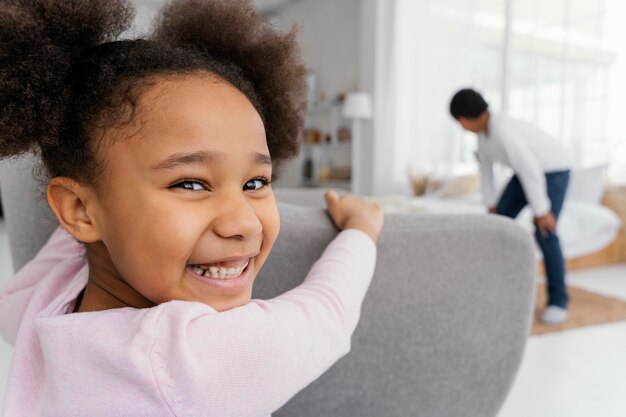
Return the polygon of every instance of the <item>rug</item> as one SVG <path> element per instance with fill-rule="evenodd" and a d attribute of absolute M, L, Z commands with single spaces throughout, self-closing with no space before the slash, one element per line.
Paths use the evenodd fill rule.
<path fill-rule="evenodd" d="M 545 284 L 541 284 L 537 286 L 536 302 L 532 330 L 531 334 L 536 335 L 576 328 L 626 320 L 626 301 L 604 296 L 599 294 L 573 287 L 568 287 L 568 292 L 570 296 L 569 313 L 569 320 L 565 323 L 561 325 L 545 325 L 538 320 L 541 312 L 545 306 L 546 300 Z"/>

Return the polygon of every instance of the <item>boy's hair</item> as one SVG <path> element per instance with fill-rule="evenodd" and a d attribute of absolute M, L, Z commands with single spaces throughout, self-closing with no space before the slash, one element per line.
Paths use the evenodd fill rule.
<path fill-rule="evenodd" d="M 459 119 L 459 117 L 463 117 L 471 119 L 474 119 L 478 117 L 488 109 L 488 104 L 478 92 L 469 88 L 459 90 L 452 98 L 450 104 L 450 113 L 455 119 Z"/>
<path fill-rule="evenodd" d="M 260 19 L 248 0 L 176 0 L 168 2 L 156 19 L 153 31 L 147 39 L 119 40 L 119 36 L 131 26 L 135 12 L 129 0 L 0 0 L 0 158 L 18 155 L 31 150 L 40 150 L 42 159 L 50 176 L 65 176 L 94 185 L 103 163 L 96 157 L 103 130 L 133 122 L 140 95 L 160 78 L 207 73 L 215 75 L 236 87 L 250 100 L 264 122 L 268 147 L 273 161 L 277 163 L 296 155 L 304 111 L 304 67 L 300 60 L 294 29 L 287 33 L 279 32 Z"/>

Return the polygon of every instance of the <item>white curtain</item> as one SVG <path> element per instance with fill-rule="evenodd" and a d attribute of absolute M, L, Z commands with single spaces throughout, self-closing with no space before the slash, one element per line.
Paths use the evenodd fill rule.
<path fill-rule="evenodd" d="M 611 178 L 626 183 L 626 131 L 623 127 L 623 97 L 626 93 L 626 34 L 626 1 L 615 0 L 391 0 L 393 12 L 387 23 L 392 26 L 388 57 L 385 63 L 386 75 L 380 123 L 376 136 L 384 135 L 384 141 L 392 150 L 393 174 L 382 187 L 398 190 L 401 183 L 407 184 L 407 168 L 440 173 L 460 168 L 475 169 L 474 150 L 476 145 L 473 135 L 464 133 L 450 117 L 448 107 L 452 94 L 460 88 L 470 86 L 482 92 L 493 110 L 500 111 L 506 83 L 507 113 L 536 123 L 552 134 L 578 156 L 578 162 L 583 165 L 610 160 Z M 507 3 L 510 8 L 509 39 L 505 42 Z M 507 62 L 502 61 L 506 48 Z"/>
<path fill-rule="evenodd" d="M 454 92 L 463 87 L 473 87 L 484 93 L 492 108 L 497 110 L 500 106 L 501 66 L 501 48 L 504 31 L 504 9 L 501 1 L 433 0 L 395 0 L 395 11 L 394 43 L 390 60 L 389 99 L 394 102 L 387 107 L 393 111 L 385 116 L 394 127 L 394 180 L 400 182 L 407 180 L 407 171 L 426 171 L 442 176 L 461 167 L 475 167 L 476 163 L 473 154 L 475 139 L 470 135 L 464 134 L 448 112 L 449 101 Z"/>
<path fill-rule="evenodd" d="M 553 0 L 549 2 L 536 0 L 514 0 L 512 26 L 509 106 L 510 114 L 536 123 L 556 137 L 575 154 L 580 165 L 588 165 L 611 162 L 611 179 L 626 181 L 626 147 L 622 145 L 626 136 L 623 127 L 623 97 L 626 92 L 626 78 L 625 63 L 626 55 L 624 21 L 626 6 L 622 0 Z M 619 165 L 624 167 L 620 174 Z"/>

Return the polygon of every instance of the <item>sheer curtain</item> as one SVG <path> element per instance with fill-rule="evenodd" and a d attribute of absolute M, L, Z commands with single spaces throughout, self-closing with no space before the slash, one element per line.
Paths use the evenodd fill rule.
<path fill-rule="evenodd" d="M 513 13 L 509 79 L 511 84 L 509 114 L 537 123 L 557 138 L 574 153 L 579 164 L 585 166 L 609 161 L 612 181 L 626 181 L 626 172 L 620 172 L 620 165 L 626 165 L 626 149 L 621 145 L 626 137 L 623 127 L 619 125 L 622 118 L 626 76 L 623 63 L 625 56 L 623 20 L 626 15 L 626 7 L 621 0 L 552 0 L 548 2 L 536 0 L 513 0 Z"/>
<path fill-rule="evenodd" d="M 393 113 L 385 115 L 394 127 L 394 181 L 407 182 L 407 172 L 423 170 L 441 175 L 461 167 L 475 167 L 476 163 L 473 153 L 475 146 L 475 138 L 462 132 L 448 113 L 448 105 L 452 94 L 461 87 L 472 86 L 483 92 L 493 108 L 499 109 L 501 101 L 500 87 L 502 83 L 501 58 L 505 24 L 505 11 L 502 0 L 396 0 L 395 5 L 395 41 L 392 48 L 389 83 L 390 95 L 393 99 Z"/>
<path fill-rule="evenodd" d="M 397 184 L 407 182 L 407 169 L 447 172 L 462 168 L 475 169 L 476 163 L 473 153 L 476 145 L 472 134 L 464 134 L 448 114 L 448 104 L 452 94 L 461 87 L 471 86 L 482 92 L 493 109 L 536 123 L 552 134 L 576 155 L 580 165 L 609 161 L 612 181 L 626 182 L 626 131 L 623 127 L 623 97 L 626 92 L 626 32 L 623 20 L 626 15 L 626 2 L 613 0 L 394 0 L 393 42 L 389 58 L 385 113 L 382 114 L 393 150 L 393 181 Z M 510 18 L 507 27 L 507 4 Z"/>

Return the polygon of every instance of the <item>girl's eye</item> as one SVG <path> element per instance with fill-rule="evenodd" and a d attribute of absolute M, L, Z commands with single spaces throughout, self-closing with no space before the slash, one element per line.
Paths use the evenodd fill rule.
<path fill-rule="evenodd" d="M 207 186 L 202 183 L 203 182 L 192 180 L 185 180 L 173 185 L 172 188 L 182 188 L 186 190 L 197 191 L 199 191 L 208 190 Z"/>
<path fill-rule="evenodd" d="M 256 178 L 249 180 L 244 186 L 244 190 L 260 190 L 266 187 L 270 184 L 270 181 L 265 178 Z"/>

